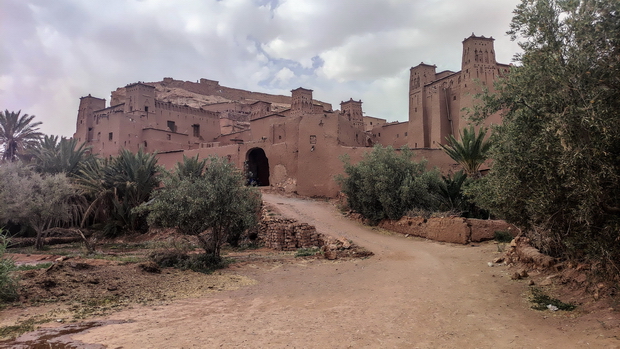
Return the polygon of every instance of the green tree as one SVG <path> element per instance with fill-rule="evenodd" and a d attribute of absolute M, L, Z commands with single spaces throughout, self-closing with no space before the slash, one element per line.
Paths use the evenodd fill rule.
<path fill-rule="evenodd" d="M 82 192 L 88 199 L 90 204 L 86 212 L 82 226 L 86 224 L 87 218 L 92 218 L 96 222 L 103 222 L 103 228 L 106 235 L 115 236 L 124 231 L 142 231 L 148 228 L 144 215 L 134 211 L 139 205 L 149 200 L 153 190 L 160 185 L 159 173 L 161 169 L 157 164 L 156 154 L 146 153 L 141 149 L 134 154 L 124 148 L 118 156 L 110 159 L 100 159 L 86 163 L 76 176 L 75 180 Z"/>
<path fill-rule="evenodd" d="M 64 173 L 71 177 L 77 175 L 85 162 L 92 161 L 92 155 L 89 154 L 90 147 L 86 147 L 85 142 L 78 146 L 77 139 L 72 138 L 68 139 L 64 137 L 52 136 L 45 135 L 44 138 L 34 145 L 30 151 L 35 168 L 38 172 L 51 174 Z"/>
<path fill-rule="evenodd" d="M 417 163 L 411 160 L 413 152 L 405 148 L 398 153 L 391 147 L 384 148 L 377 144 L 371 152 L 365 154 L 363 159 L 357 165 L 352 165 L 348 158 L 344 158 L 346 177 L 341 175 L 336 177 L 341 187 L 342 192 L 346 195 L 349 207 L 353 210 L 360 213 L 374 225 L 385 218 L 399 219 L 408 211 L 415 208 L 430 210 L 435 210 L 439 204 L 437 196 L 441 180 L 437 171 L 425 171 L 425 162 Z"/>
<path fill-rule="evenodd" d="M 196 236 L 205 252 L 216 260 L 220 260 L 220 250 L 228 235 L 247 230 L 257 224 L 258 214 L 261 204 L 260 193 L 253 188 L 244 186 L 244 178 L 240 171 L 226 160 L 221 158 L 211 157 L 201 177 L 187 177 L 176 175 L 168 176 L 164 181 L 164 187 L 155 192 L 152 201 L 142 206 L 140 210 L 149 212 L 148 217 L 149 224 L 166 227 L 176 227 L 184 234 Z"/>
<path fill-rule="evenodd" d="M 456 139 L 453 135 L 449 135 L 446 139 L 448 143 L 447 145 L 441 145 L 445 152 L 464 169 L 466 175 L 471 178 L 475 178 L 479 177 L 479 168 L 488 158 L 488 153 L 493 143 L 489 140 L 485 140 L 487 130 L 484 128 L 480 128 L 478 135 L 472 125 L 467 129 L 463 129 L 460 133 L 460 141 Z"/>
<path fill-rule="evenodd" d="M 35 116 L 26 114 L 20 116 L 21 111 L 16 112 L 9 112 L 7 109 L 4 113 L 0 111 L 0 144 L 4 145 L 4 149 L 2 157 L 3 160 L 14 161 L 20 156 L 25 154 L 25 150 L 37 143 L 43 134 L 37 130 L 41 122 L 32 122 Z"/>
<path fill-rule="evenodd" d="M 37 234 L 35 246 L 39 249 L 43 247 L 43 239 L 49 231 L 78 220 L 81 212 L 75 205 L 81 201 L 75 199 L 78 195 L 77 188 L 73 186 L 64 174 L 60 174 L 43 176 L 18 163 L 4 165 L 0 167 L 0 200 L 3 204 L 0 210 L 0 224 L 5 224 L 9 221 L 30 226 L 35 230 Z"/>
<path fill-rule="evenodd" d="M 199 160 L 198 154 L 194 157 L 186 157 L 184 154 L 183 161 L 176 164 L 174 172 L 181 180 L 185 179 L 189 179 L 191 180 L 200 178 L 203 176 L 207 163 L 207 159 Z"/>
<path fill-rule="evenodd" d="M 555 256 L 581 259 L 591 257 L 603 262 L 606 269 L 620 275 L 620 127 L 620 9 L 618 0 L 523 0 L 514 12 L 510 33 L 524 51 L 516 57 L 519 64 L 513 66 L 508 76 L 498 84 L 496 94 L 483 96 L 484 103 L 476 113 L 481 117 L 503 109 L 503 124 L 493 131 L 497 141 L 490 154 L 494 161 L 491 174 L 470 188 L 477 204 L 525 228 L 538 247 Z"/>

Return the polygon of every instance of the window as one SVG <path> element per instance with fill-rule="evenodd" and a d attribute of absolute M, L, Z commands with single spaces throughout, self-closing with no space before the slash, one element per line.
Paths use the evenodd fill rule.
<path fill-rule="evenodd" d="M 310 144 L 316 144 L 317 140 L 316 135 L 310 135 Z"/>
<path fill-rule="evenodd" d="M 405 132 L 404 136 L 407 137 L 408 136 L 408 132 Z"/>
<path fill-rule="evenodd" d="M 148 112 L 149 110 L 148 106 L 145 106 L 144 110 L 145 108 L 145 112 L 149 113 Z"/>
<path fill-rule="evenodd" d="M 176 126 L 174 121 L 167 121 L 167 126 L 172 132 L 176 132 Z"/>
<path fill-rule="evenodd" d="M 109 141 L 112 141 L 113 139 L 113 134 L 111 131 L 108 136 L 110 137 L 108 137 Z"/>
<path fill-rule="evenodd" d="M 192 124 L 193 136 L 196 137 L 200 137 L 200 125 L 198 124 L 194 124 L 193 126 Z"/>
<path fill-rule="evenodd" d="M 171 140 L 171 135 L 169 134 L 167 134 L 167 139 L 170 140 Z"/>

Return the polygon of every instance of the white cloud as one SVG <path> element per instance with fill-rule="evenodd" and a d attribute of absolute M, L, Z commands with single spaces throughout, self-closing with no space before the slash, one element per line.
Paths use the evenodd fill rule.
<path fill-rule="evenodd" d="M 79 98 L 86 94 L 109 99 L 110 91 L 135 81 L 157 81 L 168 76 L 178 79 L 195 81 L 202 77 L 220 81 L 221 85 L 276 94 L 288 94 L 291 89 L 302 86 L 314 90 L 315 97 L 338 107 L 339 102 L 351 98 L 363 100 L 367 114 L 392 120 L 406 120 L 408 68 L 423 61 L 445 69 L 458 70 L 460 66 L 460 42 L 472 33 L 495 37 L 498 60 L 508 63 L 518 47 L 504 35 L 518 0 L 337 0 L 228 0 L 214 1 L 192 0 L 179 1 L 159 0 L 91 0 L 2 0 L 0 4 L 2 40 L 0 44 L 0 109 L 18 110 L 38 116 L 44 132 L 69 136 L 73 133 Z"/>

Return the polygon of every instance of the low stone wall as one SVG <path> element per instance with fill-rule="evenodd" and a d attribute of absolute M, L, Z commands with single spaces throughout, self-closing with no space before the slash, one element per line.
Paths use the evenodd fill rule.
<path fill-rule="evenodd" d="M 518 229 L 512 225 L 502 220 L 492 220 L 470 219 L 460 217 L 430 218 L 426 219 L 422 217 L 404 217 L 399 220 L 384 220 L 380 222 L 379 227 L 389 230 L 404 234 L 421 237 L 437 241 L 464 244 L 472 242 L 479 242 L 494 239 L 496 231 L 507 231 L 511 233 L 513 237 L 517 235 Z"/>
<path fill-rule="evenodd" d="M 279 250 L 292 251 L 302 248 L 321 247 L 325 244 L 325 237 L 316 231 L 315 227 L 306 223 L 300 223 L 296 220 L 279 217 L 271 217 L 263 214 L 258 231 L 258 238 L 267 247 Z"/>

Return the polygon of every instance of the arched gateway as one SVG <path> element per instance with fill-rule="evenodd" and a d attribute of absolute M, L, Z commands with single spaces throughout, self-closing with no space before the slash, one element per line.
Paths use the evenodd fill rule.
<path fill-rule="evenodd" d="M 251 148 L 246 155 L 246 161 L 247 167 L 246 169 L 249 182 L 255 184 L 259 186 L 269 186 L 269 166 L 268 159 L 263 149 L 259 148 Z"/>

